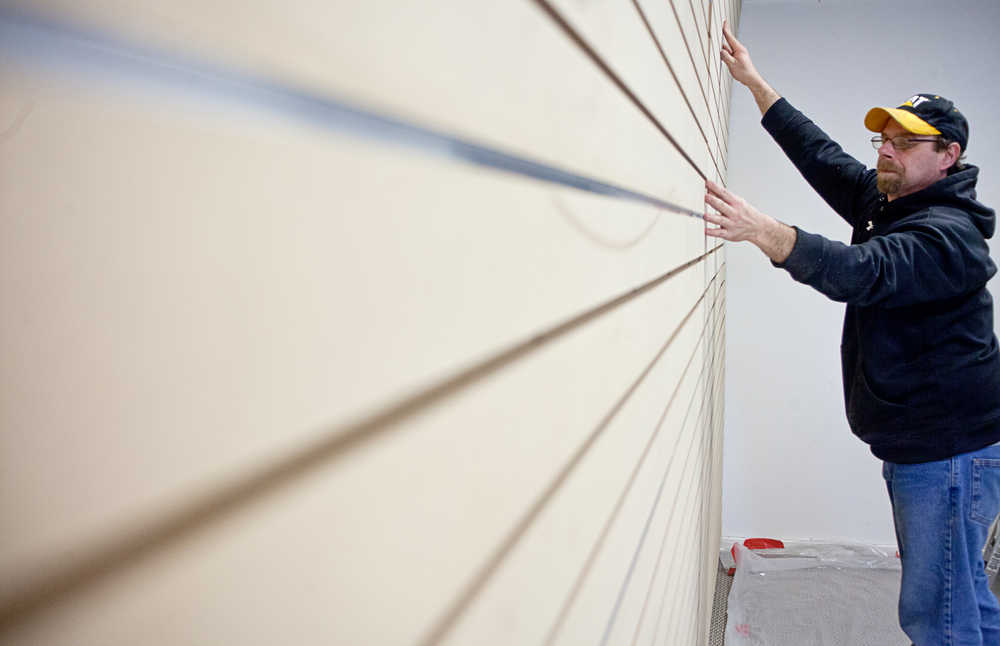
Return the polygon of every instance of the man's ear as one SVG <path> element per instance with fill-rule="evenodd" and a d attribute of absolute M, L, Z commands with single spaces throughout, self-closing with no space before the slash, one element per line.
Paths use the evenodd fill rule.
<path fill-rule="evenodd" d="M 952 165 L 961 157 L 961 150 L 960 145 L 956 142 L 950 142 L 944 152 L 940 166 L 940 170 L 946 170 L 952 167 Z"/>

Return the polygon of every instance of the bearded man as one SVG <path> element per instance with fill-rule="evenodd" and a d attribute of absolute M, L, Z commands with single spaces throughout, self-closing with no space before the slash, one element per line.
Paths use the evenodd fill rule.
<path fill-rule="evenodd" d="M 903 566 L 898 621 L 915 646 L 1000 646 L 1000 604 L 989 589 L 981 554 L 989 526 L 1000 510 L 1000 353 L 994 332 L 992 298 L 985 284 L 997 272 L 985 240 L 994 234 L 995 212 L 976 200 L 977 167 L 963 163 L 969 132 L 967 120 L 951 101 L 932 93 L 917 94 L 895 108 L 873 107 L 863 119 L 878 155 L 876 169 L 867 169 L 766 83 L 753 65 L 747 51 L 725 24 L 721 57 L 734 78 L 750 90 L 763 116 L 762 123 L 809 183 L 853 229 L 850 246 L 778 222 L 715 183 L 707 182 L 706 202 L 715 212 L 706 213 L 706 234 L 729 241 L 750 241 L 795 279 L 846 305 L 841 352 L 845 405 L 850 428 L 882 462 Z"/>

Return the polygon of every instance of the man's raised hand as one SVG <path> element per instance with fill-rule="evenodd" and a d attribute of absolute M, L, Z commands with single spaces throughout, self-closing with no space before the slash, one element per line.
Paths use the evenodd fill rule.
<path fill-rule="evenodd" d="M 721 57 L 723 61 L 727 66 L 734 79 L 747 86 L 763 80 L 753 65 L 747 48 L 736 39 L 728 25 L 728 21 L 723 22 L 723 33 L 724 39 L 722 44 Z"/>
<path fill-rule="evenodd" d="M 736 39 L 729 27 L 727 20 L 723 22 L 723 40 L 721 54 L 722 61 L 725 63 L 734 79 L 747 86 L 750 90 L 762 114 L 766 112 L 780 97 L 764 80 L 754 67 L 747 48 Z"/>

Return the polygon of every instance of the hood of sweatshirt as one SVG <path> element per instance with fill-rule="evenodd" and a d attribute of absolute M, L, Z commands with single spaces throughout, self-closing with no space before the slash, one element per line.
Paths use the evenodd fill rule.
<path fill-rule="evenodd" d="M 929 207 L 950 207 L 961 210 L 971 218 L 977 228 L 987 240 L 993 236 L 996 226 L 995 211 L 977 200 L 976 187 L 979 171 L 979 167 L 967 165 L 964 169 L 951 174 L 920 191 L 902 197 L 886 203 L 884 212 L 892 220 L 902 218 Z"/>

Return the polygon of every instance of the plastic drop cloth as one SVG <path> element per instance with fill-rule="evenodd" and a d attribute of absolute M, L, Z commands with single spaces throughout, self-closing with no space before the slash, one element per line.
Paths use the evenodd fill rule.
<path fill-rule="evenodd" d="M 730 646 L 908 646 L 910 642 L 898 626 L 897 607 L 901 573 L 899 559 L 876 547 L 799 544 L 788 545 L 785 549 L 752 551 L 736 543 L 736 570 L 728 601 L 728 617 L 724 642 Z"/>

